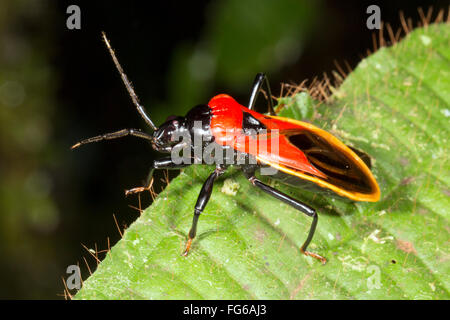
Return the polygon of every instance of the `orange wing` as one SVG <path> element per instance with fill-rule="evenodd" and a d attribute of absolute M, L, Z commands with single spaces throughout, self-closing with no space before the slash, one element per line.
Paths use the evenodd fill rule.
<path fill-rule="evenodd" d="M 342 196 L 358 201 L 378 201 L 380 197 L 379 187 L 372 173 L 364 161 L 351 149 L 331 134 L 308 123 L 292 119 L 275 116 L 266 116 L 252 112 L 253 117 L 260 116 L 256 118 L 269 129 L 268 134 L 237 138 L 235 146 L 236 150 L 244 151 L 255 156 L 259 162 L 266 164 L 283 172 L 311 182 L 323 188 L 329 189 Z M 257 139 L 258 150 L 250 150 L 249 143 L 253 139 Z M 260 147 L 264 144 L 268 145 L 266 149 Z M 273 147 L 278 143 L 278 149 Z"/>

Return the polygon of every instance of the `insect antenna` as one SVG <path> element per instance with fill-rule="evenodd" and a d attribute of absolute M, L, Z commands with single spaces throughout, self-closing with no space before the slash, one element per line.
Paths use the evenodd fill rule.
<path fill-rule="evenodd" d="M 110 140 L 120 138 L 127 136 L 133 136 L 145 139 L 153 142 L 154 138 L 150 135 L 141 131 L 142 130 L 136 129 L 122 129 L 122 130 L 110 133 L 108 133 L 93 137 L 83 140 L 77 143 L 71 147 L 72 150 L 86 144 L 106 140 Z"/>
<path fill-rule="evenodd" d="M 155 131 L 157 128 L 146 113 L 144 108 L 139 102 L 139 100 L 131 84 L 123 70 L 111 46 L 109 41 L 106 36 L 105 32 L 102 32 L 102 36 L 105 43 L 109 51 L 115 65 L 130 96 L 134 105 L 136 106 L 137 110 L 141 116 L 150 127 Z"/>

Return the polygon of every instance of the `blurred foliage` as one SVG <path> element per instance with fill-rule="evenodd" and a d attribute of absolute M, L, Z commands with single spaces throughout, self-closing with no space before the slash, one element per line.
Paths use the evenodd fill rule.
<path fill-rule="evenodd" d="M 61 218 L 60 213 L 51 192 L 53 187 L 50 169 L 59 159 L 56 145 L 50 141 L 52 132 L 52 122 L 55 106 L 55 74 L 49 61 L 52 46 L 49 37 L 37 36 L 44 34 L 44 30 L 49 29 L 46 20 L 42 18 L 48 13 L 47 3 L 42 1 L 1 1 L 0 7 L 0 178 L 0 250 L 2 257 L 0 268 L 0 275 L 14 275 L 3 278 L 0 293 L 0 297 L 10 297 L 18 293 L 13 290 L 5 291 L 15 286 L 29 297 L 42 297 L 41 287 L 53 287 L 54 281 L 50 285 L 48 279 L 59 275 L 56 264 L 48 263 L 57 257 L 58 249 L 47 236 L 55 231 Z"/>
<path fill-rule="evenodd" d="M 302 51 L 304 42 L 311 30 L 316 19 L 318 2 L 291 0 L 276 1 L 268 0 L 245 0 L 212 1 L 205 11 L 206 19 L 203 31 L 198 40 L 193 43 L 183 43 L 174 52 L 169 74 L 170 78 L 167 86 L 170 90 L 169 100 L 164 103 L 170 106 L 171 113 L 184 115 L 191 107 L 201 102 L 207 102 L 214 88 L 226 88 L 235 95 L 247 93 L 257 72 L 265 72 L 274 76 L 283 67 L 287 66 L 297 60 Z M 167 110 L 167 108 L 161 107 L 156 110 Z M 163 117 L 155 121 L 164 121 Z"/>

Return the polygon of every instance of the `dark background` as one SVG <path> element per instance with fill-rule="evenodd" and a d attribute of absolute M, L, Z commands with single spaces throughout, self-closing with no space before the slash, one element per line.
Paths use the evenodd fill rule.
<path fill-rule="evenodd" d="M 433 19 L 439 9 L 447 9 L 448 1 L 306 1 L 294 0 L 272 1 L 267 0 L 161 1 L 21 1 L 1 1 L 0 11 L 0 299 L 57 299 L 63 296 L 67 265 L 80 264 L 84 280 L 95 269 L 96 261 L 85 248 L 103 251 L 121 239 L 113 215 L 121 229 L 129 225 L 139 216 L 139 212 L 129 206 L 139 206 L 138 196 L 124 197 L 124 189 L 141 185 L 147 174 L 149 164 L 156 155 L 145 141 L 129 138 L 91 145 L 72 151 L 68 148 L 81 139 L 124 128 L 146 128 L 131 102 L 101 38 L 101 30 L 106 32 L 121 63 L 132 82 L 138 95 L 157 125 L 171 114 L 183 115 L 193 105 L 207 102 L 215 93 L 226 92 L 246 104 L 255 72 L 266 72 L 270 78 L 274 95 L 280 95 L 280 82 L 295 83 L 332 73 L 336 69 L 335 60 L 345 69 L 346 62 L 352 69 L 373 48 L 372 31 L 366 28 L 367 7 L 374 3 L 380 7 L 382 20 L 390 23 L 395 31 L 401 27 L 399 16 L 400 9 L 416 26 L 420 18 L 417 8 L 422 7 L 426 11 L 433 4 Z M 66 7 L 75 3 L 81 7 L 81 30 L 67 30 L 66 25 Z M 157 192 L 164 188 L 163 173 L 157 173 L 155 187 Z M 141 205 L 144 209 L 152 202 L 148 193 L 141 195 Z"/>

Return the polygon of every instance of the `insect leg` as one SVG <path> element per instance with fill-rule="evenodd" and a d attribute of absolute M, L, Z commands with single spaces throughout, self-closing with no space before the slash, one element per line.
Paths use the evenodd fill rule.
<path fill-rule="evenodd" d="M 219 176 L 223 174 L 224 169 L 218 166 L 213 173 L 209 176 L 203 185 L 197 200 L 194 211 L 194 215 L 192 225 L 188 235 L 188 239 L 185 250 L 183 254 L 185 256 L 187 255 L 190 249 L 192 241 L 195 238 L 197 229 L 197 225 L 200 214 L 202 213 L 208 202 L 210 198 L 212 191 L 214 182 Z"/>
<path fill-rule="evenodd" d="M 313 257 L 319 260 L 324 264 L 326 263 L 326 259 L 318 254 L 310 252 L 306 250 L 312 239 L 317 225 L 318 220 L 318 216 L 315 209 L 287 195 L 286 194 L 263 183 L 259 180 L 253 175 L 247 177 L 250 182 L 255 186 L 259 188 L 268 194 L 282 201 L 300 211 L 309 216 L 313 218 L 313 220 L 306 240 L 300 249 L 303 254 Z"/>
<path fill-rule="evenodd" d="M 94 142 L 98 142 L 104 140 L 108 140 L 115 139 L 127 136 L 129 135 L 141 138 L 152 141 L 153 139 L 152 135 L 150 135 L 138 129 L 123 129 L 121 130 L 116 132 L 103 134 L 98 136 L 92 137 L 81 141 L 72 146 L 71 149 L 74 149 L 79 147 L 82 145 Z"/>
<path fill-rule="evenodd" d="M 248 108 L 248 109 L 253 110 L 259 93 L 261 92 L 262 85 L 265 84 L 266 86 L 267 93 L 268 107 L 268 113 L 271 115 L 275 115 L 274 109 L 273 107 L 273 103 L 270 86 L 267 76 L 263 73 L 258 73 L 255 78 L 253 85 L 249 103 Z"/>
<path fill-rule="evenodd" d="M 177 164 L 173 163 L 171 157 L 166 157 L 168 158 L 163 158 L 158 160 L 154 160 L 149 172 L 146 180 L 145 186 L 140 187 L 136 187 L 128 190 L 125 190 L 125 195 L 127 196 L 131 194 L 138 193 L 145 191 L 150 189 L 152 185 L 152 181 L 153 173 L 155 169 L 180 169 L 186 167 L 190 165 L 190 163 L 184 164 L 186 163 Z"/>

